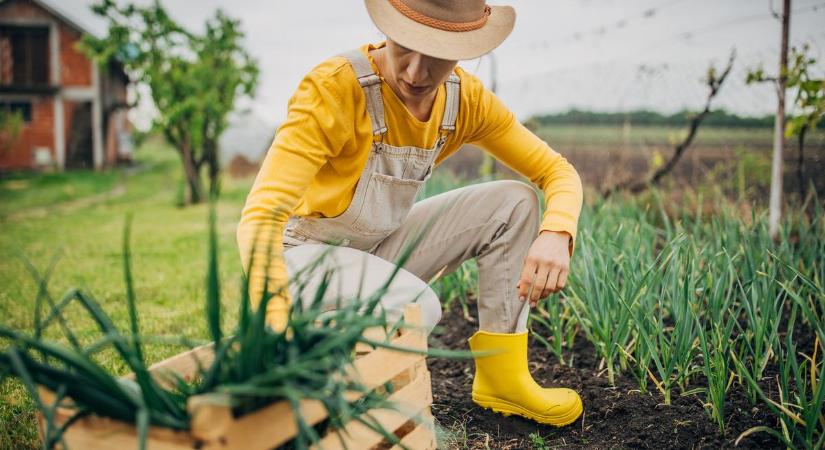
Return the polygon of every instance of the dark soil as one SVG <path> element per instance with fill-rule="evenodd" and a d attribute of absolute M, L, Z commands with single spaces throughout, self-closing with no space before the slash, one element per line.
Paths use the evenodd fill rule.
<path fill-rule="evenodd" d="M 616 376 L 616 387 L 609 386 L 606 375 L 599 373 L 599 361 L 591 344 L 579 335 L 574 350 L 573 367 L 559 365 L 558 360 L 536 340 L 529 338 L 528 359 L 533 377 L 541 385 L 547 387 L 569 387 L 578 391 L 584 402 L 584 415 L 571 425 L 561 428 L 543 425 L 515 416 L 505 417 L 475 405 L 470 398 L 474 366 L 472 360 L 428 358 L 428 365 L 432 375 L 434 400 L 432 411 L 439 425 L 451 431 L 451 437 L 444 448 L 495 449 L 585 448 L 590 449 L 703 449 L 734 448 L 734 443 L 742 432 L 758 425 L 776 426 L 776 417 L 763 405 L 752 406 L 736 384 L 732 386 L 725 404 L 726 434 L 721 434 L 717 425 L 703 409 L 701 394 L 682 397 L 677 390 L 672 393 L 672 404 L 666 407 L 658 392 L 639 393 L 637 381 L 628 374 Z M 460 305 L 455 301 L 430 336 L 430 347 L 470 350 L 466 340 L 477 330 L 477 325 L 468 321 L 461 313 Z M 782 448 L 779 442 L 766 433 L 755 433 L 742 439 L 735 448 Z M 546 445 L 536 444 L 530 434 L 539 434 Z M 471 315 L 476 318 L 475 304 L 470 304 Z"/>

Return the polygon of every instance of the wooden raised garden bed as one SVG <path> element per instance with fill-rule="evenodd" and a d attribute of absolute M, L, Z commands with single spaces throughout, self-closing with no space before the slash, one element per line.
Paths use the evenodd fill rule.
<path fill-rule="evenodd" d="M 191 397 L 187 405 L 191 418 L 190 431 L 179 431 L 158 427 L 150 427 L 147 440 L 147 448 L 168 450 L 195 449 L 237 449 L 250 450 L 275 448 L 289 441 L 298 433 L 291 408 L 286 401 L 277 402 L 240 417 L 234 417 L 228 407 L 216 405 L 204 397 Z M 431 414 L 432 394 L 430 374 L 423 355 L 381 348 L 373 349 L 359 343 L 353 376 L 357 373 L 362 383 L 370 389 L 382 388 L 387 381 L 391 382 L 394 388 L 389 400 L 405 407 L 402 412 L 386 409 L 372 409 L 369 413 L 381 422 L 384 428 L 398 436 L 406 447 L 413 449 L 436 449 L 436 443 Z M 88 416 L 78 420 L 67 429 L 63 438 L 70 449 L 111 449 L 128 450 L 138 448 L 138 436 L 134 425 L 105 417 Z M 149 370 L 155 375 L 167 370 L 175 371 L 189 381 L 197 372 L 196 358 L 204 365 L 211 363 L 213 356 L 211 345 L 193 349 L 154 364 Z M 349 449 L 380 449 L 395 448 L 380 435 L 356 421 L 350 421 L 340 435 Z M 423 328 L 406 328 L 397 331 L 391 341 L 396 346 L 425 349 L 428 342 Z M 326 419 L 326 412 L 320 401 L 305 400 L 301 402 L 302 415 L 311 426 Z M 330 429 L 320 442 L 323 449 L 344 449 L 338 434 Z M 405 309 L 405 322 L 416 325 L 421 325 L 420 304 L 408 304 Z M 58 426 L 70 418 L 74 411 L 69 407 L 57 409 L 55 416 Z M 40 392 L 44 404 L 53 405 L 54 395 L 41 387 Z M 45 425 L 44 419 L 38 412 L 38 424 L 42 435 Z M 383 337 L 380 329 L 367 330 L 372 337 Z M 413 420 L 416 415 L 422 420 Z M 354 392 L 353 400 L 358 397 Z"/>

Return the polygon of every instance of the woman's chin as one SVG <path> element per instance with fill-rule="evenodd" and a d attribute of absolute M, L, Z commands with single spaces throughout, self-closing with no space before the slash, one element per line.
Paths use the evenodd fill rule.
<path fill-rule="evenodd" d="M 417 98 L 425 97 L 429 95 L 432 91 L 432 87 L 427 87 L 420 89 L 416 89 L 411 87 L 410 85 L 401 80 L 400 85 L 405 94 L 410 97 Z"/>

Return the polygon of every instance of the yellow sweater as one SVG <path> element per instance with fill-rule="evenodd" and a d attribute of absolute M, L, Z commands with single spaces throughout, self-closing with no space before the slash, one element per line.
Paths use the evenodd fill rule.
<path fill-rule="evenodd" d="M 281 254 L 283 250 L 282 233 L 289 216 L 331 217 L 339 215 L 348 207 L 371 148 L 372 130 L 364 95 L 351 66 L 344 57 L 337 56 L 328 59 L 315 67 L 305 76 L 289 101 L 287 119 L 280 126 L 247 198 L 237 230 L 237 240 L 244 269 L 248 271 L 252 306 L 258 306 L 268 265 L 269 278 L 267 290 L 272 293 L 283 290 L 270 301 L 267 310 L 267 322 L 278 330 L 286 324 L 286 312 L 291 299 L 286 288 L 287 272 Z M 579 176 L 571 164 L 520 123 L 506 106 L 474 76 L 457 66 L 455 72 L 461 78 L 459 111 L 455 130 L 449 134 L 445 145 L 435 162 L 436 167 L 465 143 L 475 144 L 541 188 L 545 195 L 546 208 L 539 230 L 564 231 L 573 237 L 569 251 L 573 252 L 578 218 L 582 203 L 582 188 Z M 412 115 L 387 83 L 381 84 L 388 130 L 384 141 L 395 146 L 412 145 L 428 149 L 437 138 L 446 99 L 445 86 L 439 87 L 429 120 L 423 123 Z M 380 74 L 368 50 L 384 46 L 384 42 L 377 45 L 365 44 L 360 48 L 368 57 L 375 72 Z M 250 255 L 254 245 L 255 259 L 250 271 Z"/>

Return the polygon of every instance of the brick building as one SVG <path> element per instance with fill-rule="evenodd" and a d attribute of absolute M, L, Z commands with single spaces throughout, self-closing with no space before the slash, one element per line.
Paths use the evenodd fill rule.
<path fill-rule="evenodd" d="M 56 0 L 0 0 L 0 109 L 21 114 L 23 122 L 14 140 L 8 132 L 0 135 L 0 164 L 0 171 L 20 170 L 53 167 L 59 169 L 111 167 L 121 161 L 131 159 L 130 125 L 126 116 L 128 78 L 119 64 L 113 63 L 101 69 L 75 47 L 88 30 L 59 11 Z"/>

